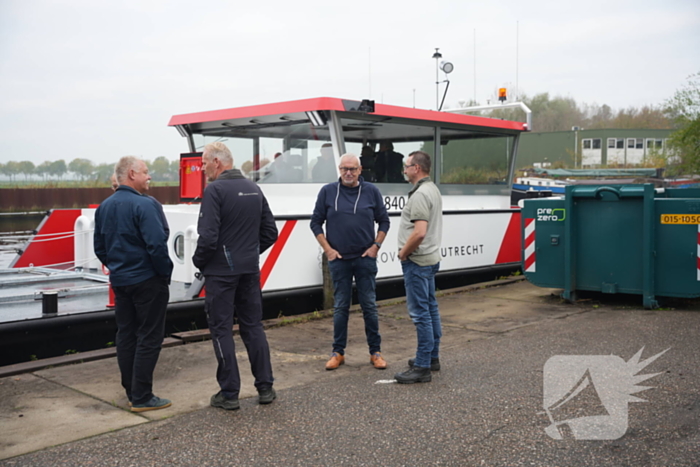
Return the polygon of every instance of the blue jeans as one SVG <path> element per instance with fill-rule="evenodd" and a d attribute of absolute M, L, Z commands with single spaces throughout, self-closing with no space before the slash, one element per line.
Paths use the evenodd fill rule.
<path fill-rule="evenodd" d="M 349 313 L 352 297 L 352 281 L 354 276 L 365 325 L 365 332 L 370 354 L 381 351 L 381 337 L 379 333 L 379 328 L 375 288 L 377 269 L 377 260 L 368 256 L 351 259 L 336 259 L 328 263 L 334 287 L 334 336 L 333 351 L 343 355 L 347 342 L 347 332 Z"/>
<path fill-rule="evenodd" d="M 401 261 L 404 278 L 408 311 L 411 318 L 416 327 L 417 335 L 417 349 L 414 366 L 424 368 L 430 368 L 431 358 L 439 358 L 440 339 L 442 335 L 440 318 L 437 301 L 435 295 L 435 275 L 439 269 L 439 263 L 431 266 L 420 266 L 411 261 Z"/>

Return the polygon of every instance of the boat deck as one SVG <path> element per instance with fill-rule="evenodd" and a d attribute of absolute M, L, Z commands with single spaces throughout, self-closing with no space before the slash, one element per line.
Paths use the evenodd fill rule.
<path fill-rule="evenodd" d="M 66 271 L 44 268 L 7 268 L 13 256 L 2 254 L 0 258 L 0 323 L 4 323 L 43 318 L 47 316 L 56 316 L 103 311 L 108 310 L 109 294 L 108 277 L 95 270 L 85 271 Z M 189 300 L 189 284 L 173 281 L 170 287 L 170 303 Z M 58 296 L 58 309 L 56 314 L 44 315 L 42 300 L 45 292 L 56 292 Z"/>

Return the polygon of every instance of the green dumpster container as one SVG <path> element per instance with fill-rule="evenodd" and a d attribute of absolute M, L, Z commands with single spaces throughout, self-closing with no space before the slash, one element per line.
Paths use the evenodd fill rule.
<path fill-rule="evenodd" d="M 523 271 L 530 282 L 541 287 L 564 288 L 563 297 L 570 301 L 576 300 L 576 291 L 584 290 L 614 293 L 641 294 L 646 308 L 658 307 L 656 296 L 693 298 L 700 296 L 700 263 L 698 259 L 700 248 L 700 189 L 668 189 L 657 193 L 651 184 L 628 185 L 583 185 L 566 187 L 565 198 L 524 200 L 522 215 L 523 243 Z"/>

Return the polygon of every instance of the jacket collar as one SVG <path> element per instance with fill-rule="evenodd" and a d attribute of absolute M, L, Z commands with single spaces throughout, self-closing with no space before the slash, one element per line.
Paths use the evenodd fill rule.
<path fill-rule="evenodd" d="M 132 187 L 125 185 L 119 185 L 115 191 L 124 191 L 131 192 L 137 195 L 142 196 L 144 195 L 140 193 L 137 190 Z"/>
<path fill-rule="evenodd" d="M 218 180 L 244 179 L 247 178 L 237 169 L 230 169 L 222 172 L 217 179 Z"/>
<path fill-rule="evenodd" d="M 409 195 L 409 197 L 418 190 L 418 189 L 423 183 L 430 182 L 430 177 L 424 177 L 418 181 L 410 191 L 408 195 Z"/>

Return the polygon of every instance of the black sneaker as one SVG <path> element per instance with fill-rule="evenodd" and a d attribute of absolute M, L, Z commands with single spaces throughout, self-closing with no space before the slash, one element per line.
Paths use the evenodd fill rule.
<path fill-rule="evenodd" d="M 395 375 L 396 382 L 402 384 L 411 384 L 419 382 L 430 382 L 432 379 L 430 368 L 413 367 L 403 373 L 399 373 Z"/>
<path fill-rule="evenodd" d="M 430 370 L 433 371 L 440 371 L 440 363 L 439 358 L 431 358 Z M 408 359 L 408 364 L 410 368 L 413 368 L 415 360 L 416 359 Z"/>
<path fill-rule="evenodd" d="M 143 404 L 131 404 L 131 412 L 141 412 L 161 409 L 166 408 L 171 406 L 172 404 L 170 400 L 158 397 L 154 395 L 149 401 Z"/>
<path fill-rule="evenodd" d="M 241 407 L 238 399 L 229 399 L 224 396 L 220 390 L 218 393 L 212 396 L 210 400 L 210 404 L 212 407 L 221 408 L 227 410 L 237 410 Z"/>
<path fill-rule="evenodd" d="M 272 388 L 264 389 L 259 391 L 258 403 L 263 405 L 272 403 L 276 398 L 276 391 Z"/>

